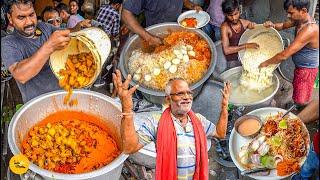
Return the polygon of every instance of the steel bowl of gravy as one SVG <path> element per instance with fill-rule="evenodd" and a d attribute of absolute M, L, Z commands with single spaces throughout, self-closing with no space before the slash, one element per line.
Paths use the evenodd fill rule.
<path fill-rule="evenodd" d="M 242 116 L 235 121 L 234 127 L 237 133 L 246 138 L 252 138 L 256 137 L 259 133 L 263 125 L 263 123 L 259 117 L 252 115 L 245 115 L 243 116 Z"/>

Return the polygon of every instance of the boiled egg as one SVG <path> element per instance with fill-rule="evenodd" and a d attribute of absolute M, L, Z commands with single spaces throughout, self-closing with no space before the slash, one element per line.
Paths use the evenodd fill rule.
<path fill-rule="evenodd" d="M 141 74 L 137 74 L 137 73 L 133 75 L 133 79 L 136 81 L 139 81 L 141 78 Z"/>
<path fill-rule="evenodd" d="M 180 63 L 180 59 L 176 58 L 175 57 L 172 61 L 172 63 L 177 65 L 178 64 Z"/>
<path fill-rule="evenodd" d="M 188 51 L 189 49 L 189 51 L 192 50 L 193 50 L 193 46 L 189 45 L 186 45 Z"/>
<path fill-rule="evenodd" d="M 158 75 L 159 75 L 161 71 L 160 68 L 154 68 L 153 70 L 153 74 L 157 76 Z"/>
<path fill-rule="evenodd" d="M 177 66 L 176 65 L 172 65 L 171 67 L 170 65 L 169 72 L 171 73 L 175 73 L 177 70 Z"/>
<path fill-rule="evenodd" d="M 164 69 L 169 69 L 170 65 L 171 67 L 171 62 L 170 61 L 166 61 L 164 64 Z"/>
<path fill-rule="evenodd" d="M 149 81 L 151 80 L 151 75 L 148 74 L 144 76 L 144 80 L 148 82 Z"/>
<path fill-rule="evenodd" d="M 189 56 L 188 55 L 184 55 L 183 57 L 183 61 L 186 62 L 190 61 L 189 60 Z"/>

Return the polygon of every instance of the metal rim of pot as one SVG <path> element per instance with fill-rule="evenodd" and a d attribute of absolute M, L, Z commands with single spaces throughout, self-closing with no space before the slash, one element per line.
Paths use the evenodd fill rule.
<path fill-rule="evenodd" d="M 193 90 L 200 86 L 201 85 L 210 77 L 214 70 L 216 64 L 217 58 L 217 52 L 214 44 L 210 37 L 205 33 L 201 30 L 197 29 L 193 30 L 185 29 L 187 31 L 191 31 L 195 32 L 204 38 L 207 42 L 210 48 L 211 52 L 211 61 L 207 71 L 203 77 L 198 81 L 190 86 L 190 89 Z M 125 54 L 131 45 L 135 40 L 139 38 L 140 37 L 136 34 L 130 38 L 126 43 L 123 48 L 120 55 L 120 70 L 122 74 L 122 76 L 126 78 L 128 74 L 129 74 L 127 69 L 125 66 L 125 59 L 124 61 Z M 145 86 L 141 84 L 139 84 L 138 90 L 150 95 L 155 96 L 160 96 L 164 97 L 165 96 L 165 92 L 163 91 L 152 89 Z M 155 29 L 159 27 L 163 27 L 168 26 L 169 29 L 171 27 L 169 26 L 174 26 L 181 27 L 177 24 L 179 23 L 171 22 L 165 22 L 167 23 L 162 23 L 153 25 L 146 28 L 146 31 L 149 31 Z M 134 81 L 130 81 L 130 85 L 134 86 L 138 84 Z"/>
<path fill-rule="evenodd" d="M 46 170 L 41 168 L 30 162 L 29 170 L 30 170 L 40 175 L 44 175 L 48 177 L 59 179 L 65 179 L 76 180 L 93 178 L 107 173 L 111 171 L 116 168 L 117 168 L 116 164 L 122 164 L 126 160 L 129 155 L 122 153 L 110 163 L 103 167 L 93 171 L 85 173 L 77 174 L 70 174 L 58 173 L 51 171 Z M 17 134 L 13 132 L 13 128 L 16 127 L 19 118 L 27 109 L 29 107 L 41 100 L 54 95 L 66 94 L 66 92 L 62 90 L 46 93 L 35 98 L 24 104 L 20 110 L 16 112 L 11 121 L 9 126 L 8 133 L 8 138 L 9 146 L 11 150 L 14 155 L 21 153 L 15 140 L 16 135 Z M 97 92 L 86 90 L 74 90 L 74 93 L 85 94 L 99 98 L 110 102 L 107 96 Z M 113 103 L 112 105 L 121 111 L 121 109 L 118 104 Z"/>

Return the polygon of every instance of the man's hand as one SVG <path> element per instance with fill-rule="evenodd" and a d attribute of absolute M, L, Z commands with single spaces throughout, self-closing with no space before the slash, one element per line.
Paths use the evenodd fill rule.
<path fill-rule="evenodd" d="M 264 25 L 264 27 L 270 28 L 271 27 L 275 28 L 275 24 L 270 21 L 266 21 L 263 25 Z"/>
<path fill-rule="evenodd" d="M 245 46 L 246 49 L 258 49 L 259 47 L 260 46 L 256 43 L 246 43 Z"/>
<path fill-rule="evenodd" d="M 229 99 L 231 91 L 231 85 L 230 81 L 228 81 L 224 83 L 224 88 L 225 89 L 221 90 L 223 96 L 222 103 L 221 102 L 222 107 L 224 107 L 228 106 Z"/>
<path fill-rule="evenodd" d="M 262 68 L 266 67 L 270 65 L 268 62 L 268 60 L 263 62 L 257 67 Z"/>
<path fill-rule="evenodd" d="M 70 32 L 71 31 L 67 29 L 65 30 L 57 30 L 51 34 L 51 35 L 46 43 L 47 46 L 49 50 L 51 50 L 53 52 L 56 50 L 60 50 L 66 47 L 70 41 L 70 35 L 69 37 Z"/>
<path fill-rule="evenodd" d="M 201 7 L 197 5 L 195 5 L 193 9 L 196 10 L 197 13 L 203 10 L 202 7 Z"/>
<path fill-rule="evenodd" d="M 123 112 L 131 112 L 132 106 L 133 108 L 132 95 L 138 87 L 140 85 L 137 85 L 129 89 L 129 84 L 131 80 L 131 75 L 129 74 L 127 78 L 123 84 L 122 81 L 121 74 L 119 70 L 116 70 L 115 74 L 114 72 L 113 75 L 113 82 L 118 95 L 121 101 L 122 107 Z"/>
<path fill-rule="evenodd" d="M 71 29 L 72 31 L 73 32 L 81 30 L 83 28 L 87 28 L 92 26 L 91 21 L 92 20 L 86 19 L 84 20 L 83 20 L 77 23 L 77 25 L 73 28 Z"/>
<path fill-rule="evenodd" d="M 154 36 L 150 34 L 146 37 L 148 38 L 143 39 L 150 45 L 148 46 L 158 46 L 164 43 L 162 41 L 159 37 L 155 36 Z"/>
<path fill-rule="evenodd" d="M 251 22 L 248 24 L 248 28 L 250 29 L 254 29 L 256 24 L 257 23 Z"/>

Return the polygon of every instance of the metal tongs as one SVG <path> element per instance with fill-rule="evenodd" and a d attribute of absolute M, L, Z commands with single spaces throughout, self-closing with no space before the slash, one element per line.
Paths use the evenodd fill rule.
<path fill-rule="evenodd" d="M 281 120 L 282 119 L 287 115 L 294 109 L 296 108 L 296 105 L 294 104 L 281 116 Z"/>
<path fill-rule="evenodd" d="M 261 167 L 263 168 L 258 168 L 247 170 L 242 171 L 241 174 L 241 175 L 245 176 L 255 173 L 259 172 L 263 172 L 273 170 L 271 168 Z"/>

